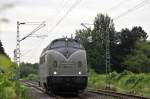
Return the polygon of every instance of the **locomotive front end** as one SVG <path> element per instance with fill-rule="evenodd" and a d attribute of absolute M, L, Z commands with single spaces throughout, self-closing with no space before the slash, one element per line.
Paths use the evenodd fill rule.
<path fill-rule="evenodd" d="M 47 48 L 48 49 L 45 54 L 45 66 L 47 67 L 45 71 L 47 71 L 46 81 L 46 85 L 47 89 L 53 92 L 77 92 L 82 91 L 86 88 L 88 79 L 87 72 L 87 67 L 86 52 L 82 45 L 81 45 L 79 41 L 73 39 L 69 39 L 63 38 L 62 39 L 58 39 L 53 41 Z"/>
<path fill-rule="evenodd" d="M 53 71 L 52 68 L 50 74 L 47 78 L 47 84 L 50 84 L 47 86 L 51 86 L 53 90 L 58 91 L 75 91 L 84 90 L 86 88 L 87 84 L 87 71 L 86 54 L 84 50 L 78 50 L 72 54 L 69 58 L 66 58 L 61 55 L 61 53 L 57 53 L 56 51 L 55 55 L 55 59 L 53 56 L 54 61 L 53 59 Z M 52 56 L 51 54 L 50 56 Z M 51 57 L 50 59 L 52 59 Z M 56 60 L 57 58 L 57 62 Z"/>

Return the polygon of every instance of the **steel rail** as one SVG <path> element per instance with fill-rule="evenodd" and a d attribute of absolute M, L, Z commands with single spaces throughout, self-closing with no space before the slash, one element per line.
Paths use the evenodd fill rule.
<path fill-rule="evenodd" d="M 92 93 L 104 95 L 113 97 L 123 99 L 150 99 L 150 97 L 139 96 L 137 95 L 129 94 L 121 93 L 109 90 L 104 90 L 98 89 L 100 90 L 96 90 L 89 88 L 91 89 L 87 89 L 87 91 Z"/>
<path fill-rule="evenodd" d="M 38 86 L 36 83 L 37 82 L 33 82 L 29 81 L 31 82 L 27 81 L 22 81 L 24 85 L 29 86 L 27 87 L 32 87 L 44 93 L 45 94 L 46 94 L 51 97 L 53 98 L 60 99 L 64 99 L 64 98 L 50 93 L 46 92 L 43 88 Z"/>
<path fill-rule="evenodd" d="M 139 95 L 128 94 L 117 92 L 109 90 L 104 90 L 100 89 L 96 90 L 91 88 L 87 88 L 87 92 L 96 94 L 97 95 L 103 95 L 108 96 L 113 98 L 122 99 L 150 99 L 150 97 L 138 96 Z M 53 94 L 47 93 L 41 86 L 40 88 L 36 82 L 26 81 L 22 81 L 26 86 L 36 88 L 38 90 L 39 90 L 44 93 L 50 96 L 51 97 L 58 99 L 66 99 L 64 98 Z M 79 99 L 77 98 L 81 99 L 85 97 L 81 96 L 83 97 L 77 96 L 79 97 L 74 99 Z"/>

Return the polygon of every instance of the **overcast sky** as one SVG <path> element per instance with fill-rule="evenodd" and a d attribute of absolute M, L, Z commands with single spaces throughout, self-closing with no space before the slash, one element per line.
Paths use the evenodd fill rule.
<path fill-rule="evenodd" d="M 47 46 L 50 42 L 52 40 L 56 38 L 66 36 L 70 37 L 70 35 L 75 33 L 75 30 L 85 28 L 80 25 L 82 22 L 85 23 L 93 23 L 93 21 L 97 13 L 101 13 L 105 14 L 107 13 L 111 18 L 115 18 L 121 14 L 127 11 L 131 12 L 129 13 L 124 15 L 118 19 L 114 21 L 116 30 L 119 31 L 123 28 L 127 28 L 131 29 L 134 26 L 142 26 L 145 31 L 149 34 L 150 32 L 150 0 L 0 0 L 0 7 L 1 9 L 2 5 L 11 3 L 15 6 L 14 7 L 7 9 L 3 10 L 0 10 L 0 18 L 6 18 L 10 21 L 8 23 L 0 22 L 0 39 L 2 42 L 5 49 L 5 51 L 13 60 L 13 50 L 15 49 L 16 45 L 16 23 L 17 21 L 24 22 L 39 22 L 46 21 L 46 27 L 42 28 L 35 34 L 48 35 L 48 37 L 43 39 L 44 38 L 28 38 L 22 42 L 21 43 L 21 61 L 34 63 L 39 61 L 40 54 L 43 48 Z M 23 37 L 29 33 L 35 28 L 38 26 L 34 25 L 20 25 L 20 31 L 21 37 Z M 65 15 L 70 8 L 72 8 L 57 27 L 53 29 L 53 28 L 58 21 L 59 20 Z M 134 7 L 138 4 L 139 4 L 142 3 L 137 8 L 131 9 Z"/>

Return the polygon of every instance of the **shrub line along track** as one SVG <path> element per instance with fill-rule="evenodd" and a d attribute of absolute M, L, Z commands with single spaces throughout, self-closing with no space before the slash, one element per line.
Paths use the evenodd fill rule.
<path fill-rule="evenodd" d="M 149 97 L 139 96 L 130 94 L 126 94 L 113 91 L 109 90 L 104 90 L 98 89 L 100 90 L 96 90 L 89 88 L 86 90 L 91 93 L 99 94 L 108 96 L 121 99 L 150 99 Z"/>

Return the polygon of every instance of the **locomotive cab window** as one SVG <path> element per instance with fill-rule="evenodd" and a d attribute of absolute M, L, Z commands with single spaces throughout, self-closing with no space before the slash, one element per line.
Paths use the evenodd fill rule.
<path fill-rule="evenodd" d="M 74 40 L 69 40 L 67 44 L 68 46 L 69 47 L 81 49 L 83 49 L 83 46 L 78 42 Z"/>
<path fill-rule="evenodd" d="M 49 49 L 62 48 L 66 47 L 80 49 L 84 49 L 84 47 L 80 44 L 81 43 L 76 40 L 68 39 L 62 39 L 60 40 L 56 40 L 52 42 L 49 48 Z"/>
<path fill-rule="evenodd" d="M 50 48 L 54 49 L 52 48 L 58 48 L 65 47 L 66 46 L 66 42 L 62 40 L 58 40 L 60 41 L 55 41 L 52 43 Z"/>

